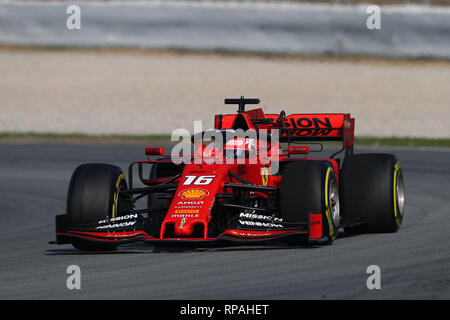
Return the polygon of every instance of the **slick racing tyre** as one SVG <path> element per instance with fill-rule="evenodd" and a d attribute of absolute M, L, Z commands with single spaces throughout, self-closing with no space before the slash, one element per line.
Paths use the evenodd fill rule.
<path fill-rule="evenodd" d="M 405 204 L 405 198 L 402 168 L 394 155 L 388 154 L 359 154 L 346 157 L 342 170 L 342 187 L 343 217 L 347 222 L 356 219 L 361 219 L 367 223 L 352 228 L 350 227 L 344 228 L 347 233 L 359 233 L 363 232 L 376 233 L 383 233 L 396 232 L 400 227 L 403 220 Z"/>
<path fill-rule="evenodd" d="M 280 193 L 280 209 L 282 218 L 287 222 L 297 222 L 304 223 L 309 222 L 309 213 L 322 213 L 322 229 L 323 242 L 331 244 L 337 235 L 340 222 L 340 212 L 339 189 L 336 177 L 332 166 L 329 162 L 323 161 L 300 161 L 287 164 L 282 171 L 282 175 Z"/>
<path fill-rule="evenodd" d="M 73 227 L 91 224 L 103 219 L 116 217 L 131 207 L 128 196 L 120 193 L 120 190 L 126 189 L 127 185 L 125 177 L 121 169 L 116 166 L 105 164 L 83 164 L 74 171 L 69 186 L 67 202 L 67 212 L 69 223 Z M 108 250 L 112 250 L 116 249 L 118 245 L 114 244 L 106 244 L 76 239 L 72 244 L 75 248 L 87 251 Z"/>

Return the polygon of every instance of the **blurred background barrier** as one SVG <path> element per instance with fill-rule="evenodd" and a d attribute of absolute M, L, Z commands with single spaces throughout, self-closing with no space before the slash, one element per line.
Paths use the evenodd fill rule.
<path fill-rule="evenodd" d="M 295 1 L 285 2 L 239 1 L 230 2 L 208 1 L 92 1 L 67 2 L 5 1 L 0 3 L 0 45 L 10 45 L 72 47 L 129 47 L 167 49 L 300 54 L 313 55 L 355 55 L 385 57 L 427 58 L 450 59 L 450 8 L 442 5 L 449 4 L 450 0 L 397 1 L 393 0 L 373 1 L 372 4 L 421 3 L 405 5 L 381 5 L 381 30 L 369 30 L 365 24 L 369 15 L 366 11 L 368 5 L 354 0 L 330 0 L 312 4 Z M 69 30 L 66 26 L 67 15 L 66 10 L 70 4 L 78 4 L 81 9 L 81 30 Z"/>
<path fill-rule="evenodd" d="M 234 111 L 223 106 L 224 97 L 242 95 L 260 98 L 265 112 L 309 113 L 320 112 L 349 112 L 357 119 L 356 134 L 360 136 L 450 138 L 450 109 L 448 103 L 450 99 L 450 11 L 449 0 L 430 0 L 428 5 L 396 0 L 373 0 L 371 4 L 381 4 L 381 30 L 368 30 L 366 22 L 368 5 L 356 0 L 322 1 L 314 4 L 296 1 L 150 1 L 0 1 L 0 134 L 9 132 L 147 135 L 169 134 L 174 128 L 186 128 L 191 131 L 193 120 L 202 120 L 205 128 L 212 126 L 212 115 Z M 81 30 L 69 30 L 66 23 L 69 15 L 66 11 L 71 4 L 78 4 L 81 10 Z M 131 48 L 127 50 L 71 50 L 75 47 L 92 48 Z M 427 59 L 372 59 L 359 56 L 410 58 L 431 58 Z M 175 49 L 181 51 L 159 50 L 136 50 L 132 48 Z M 268 55 L 245 55 L 240 52 L 270 53 Z M 234 52 L 239 54 L 211 54 L 210 51 Z M 69 48 L 65 50 L 41 50 L 49 47 Z M 319 59 L 296 55 L 318 55 Z M 333 55 L 350 57 L 334 59 Z M 190 50 L 199 52 L 186 54 Z"/>

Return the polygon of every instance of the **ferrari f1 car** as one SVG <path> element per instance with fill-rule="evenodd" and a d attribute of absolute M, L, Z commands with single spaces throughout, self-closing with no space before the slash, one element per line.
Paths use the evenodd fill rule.
<path fill-rule="evenodd" d="M 120 167 L 107 164 L 83 164 L 74 171 L 69 187 L 66 213 L 56 216 L 56 244 L 70 244 L 81 250 L 114 250 L 121 244 L 138 241 L 154 244 L 194 243 L 198 244 L 234 242 L 252 243 L 264 241 L 299 243 L 331 244 L 342 228 L 346 233 L 370 232 L 375 233 L 396 232 L 401 226 L 404 214 L 405 199 L 402 169 L 396 157 L 390 154 L 353 154 L 355 120 L 348 114 L 341 113 L 331 114 L 265 114 L 261 108 L 245 111 L 245 105 L 259 103 L 259 99 L 225 99 L 225 104 L 239 104 L 237 114 L 216 115 L 213 129 L 194 134 L 189 140 L 193 141 L 193 152 L 179 155 L 166 155 L 163 148 L 146 148 L 147 159 L 130 163 L 127 180 Z M 343 148 L 326 158 L 313 158 L 309 152 L 322 150 L 324 141 L 341 141 Z M 143 208 L 135 208 L 139 198 L 147 204 Z M 206 135 L 216 137 L 206 146 Z M 236 132 L 244 132 L 244 136 L 236 136 Z M 135 187 L 135 181 L 141 184 Z"/>

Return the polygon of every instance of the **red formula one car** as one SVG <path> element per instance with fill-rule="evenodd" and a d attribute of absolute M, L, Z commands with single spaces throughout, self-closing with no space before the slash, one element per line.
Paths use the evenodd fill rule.
<path fill-rule="evenodd" d="M 342 228 L 347 232 L 396 232 L 402 224 L 405 203 L 402 170 L 396 156 L 389 154 L 353 154 L 354 120 L 349 114 L 269 114 L 264 114 L 261 108 L 245 111 L 246 104 L 259 104 L 259 99 L 226 99 L 225 104 L 239 104 L 237 114 L 215 115 L 215 129 L 196 133 L 188 138 L 194 147 L 180 154 L 165 155 L 163 148 L 145 148 L 148 159 L 131 163 L 128 169 L 128 182 L 120 167 L 106 164 L 85 164 L 78 167 L 72 175 L 68 192 L 67 213 L 56 216 L 56 244 L 71 244 L 80 250 L 111 250 L 123 243 L 142 241 L 155 244 L 176 243 L 218 243 L 228 241 L 238 241 L 246 243 L 264 241 L 281 241 L 291 243 L 331 244 L 338 234 L 338 230 Z M 320 159 L 309 157 L 310 151 L 322 151 L 323 141 L 342 141 L 342 148 L 327 158 Z M 137 170 L 141 186 L 134 188 L 133 174 Z M 135 205 L 139 199 L 145 200 L 146 207 L 138 209 Z"/>

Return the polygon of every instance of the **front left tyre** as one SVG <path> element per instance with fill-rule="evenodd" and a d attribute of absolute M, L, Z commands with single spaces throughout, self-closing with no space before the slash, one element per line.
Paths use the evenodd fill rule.
<path fill-rule="evenodd" d="M 322 214 L 322 243 L 331 244 L 337 236 L 340 223 L 340 211 L 339 188 L 335 173 L 333 167 L 329 161 L 296 161 L 288 164 L 283 168 L 280 191 L 280 206 L 281 216 L 285 222 L 300 223 L 304 223 L 309 222 L 309 213 L 318 213 Z"/>

